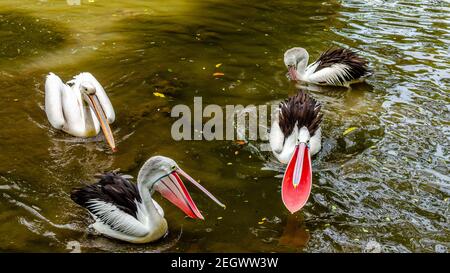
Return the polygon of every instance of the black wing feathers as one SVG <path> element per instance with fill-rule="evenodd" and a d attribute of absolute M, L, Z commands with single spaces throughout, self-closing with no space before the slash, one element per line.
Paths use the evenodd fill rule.
<path fill-rule="evenodd" d="M 361 78 L 367 76 L 371 73 L 368 68 L 367 61 L 359 56 L 354 52 L 348 49 L 340 48 L 331 48 L 324 52 L 323 52 L 316 62 L 320 63 L 314 72 L 320 71 L 320 70 L 325 68 L 330 67 L 334 64 L 343 64 L 349 66 L 348 74 L 344 75 L 344 80 L 349 81 Z"/>
<path fill-rule="evenodd" d="M 318 102 L 303 91 L 299 91 L 296 95 L 290 97 L 280 104 L 280 108 L 279 125 L 283 133 L 287 136 L 291 134 L 296 122 L 299 128 L 303 127 L 303 126 L 307 127 L 311 135 L 312 136 L 316 131 L 319 127 L 322 120 L 322 115 L 320 112 L 321 106 Z"/>
<path fill-rule="evenodd" d="M 89 210 L 89 201 L 98 200 L 112 204 L 124 212 L 133 216 L 136 218 L 137 208 L 135 201 L 142 202 L 136 185 L 130 182 L 119 174 L 112 172 L 101 175 L 97 183 L 80 188 L 74 188 L 71 194 L 71 198 L 73 201 Z"/>

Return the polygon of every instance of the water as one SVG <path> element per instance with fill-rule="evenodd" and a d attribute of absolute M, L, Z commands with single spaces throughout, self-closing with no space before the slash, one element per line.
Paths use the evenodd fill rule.
<path fill-rule="evenodd" d="M 127 252 L 233 252 L 349 252 L 448 252 L 450 245 L 449 218 L 449 116 L 449 4 L 444 1 L 232 1 L 106 1 L 81 1 L 81 5 L 69 5 L 72 1 L 2 1 L 0 5 L 0 125 L 0 234 L 0 251 L 65 252 L 91 252 L 104 251 Z M 280 188 L 281 180 L 273 169 L 279 168 L 270 153 L 257 150 L 259 141 L 243 145 L 230 141 L 173 141 L 169 130 L 175 119 L 170 117 L 170 108 L 180 103 L 193 106 L 193 96 L 203 96 L 203 104 L 269 104 L 295 93 L 295 88 L 286 80 L 282 57 L 283 51 L 295 45 L 308 49 L 312 60 L 333 44 L 358 50 L 368 60 L 375 73 L 367 82 L 347 90 L 324 88 L 311 92 L 323 105 L 323 149 L 313 160 L 313 189 L 309 202 L 300 213 L 291 216 L 281 202 Z M 86 212 L 71 201 L 69 195 L 71 189 L 93 180 L 93 174 L 118 168 L 134 176 L 147 158 L 158 153 L 174 159 L 227 205 L 226 211 L 217 206 L 196 190 L 190 192 L 206 218 L 204 222 L 186 219 L 179 210 L 157 195 L 156 200 L 163 206 L 170 227 L 168 236 L 158 242 L 142 246 L 131 245 L 93 235 L 87 227 L 91 221 Z M 80 71 L 90 71 L 104 86 L 117 112 L 117 120 L 112 126 L 120 151 L 112 155 L 101 138 L 85 140 L 74 138 L 51 128 L 43 110 L 45 76 L 50 70 L 66 80 Z M 226 75 L 218 79 L 211 75 L 216 71 Z M 352 133 L 343 134 L 349 127 L 358 127 Z M 165 93 L 165 98 L 154 96 L 153 92 Z"/>

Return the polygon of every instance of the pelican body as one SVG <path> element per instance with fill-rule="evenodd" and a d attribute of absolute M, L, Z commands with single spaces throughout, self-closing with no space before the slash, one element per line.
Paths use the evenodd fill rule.
<path fill-rule="evenodd" d="M 47 74 L 45 85 L 45 111 L 50 124 L 55 128 L 77 137 L 92 137 L 97 135 L 102 130 L 107 141 L 114 152 L 116 148 L 114 140 L 109 124 L 114 122 L 115 118 L 115 113 L 111 103 L 103 88 L 92 74 L 85 72 L 76 76 L 70 81 L 64 84 L 58 76 L 52 73 Z"/>
<path fill-rule="evenodd" d="M 308 65 L 309 55 L 305 48 L 295 47 L 286 51 L 284 55 L 284 62 L 288 70 L 288 78 L 293 81 L 300 81 L 307 82 L 319 85 L 325 85 L 349 87 L 351 84 L 363 81 L 366 78 L 371 75 L 367 65 L 367 61 L 349 49 L 337 48 L 332 48 L 322 53 L 316 61 Z"/>
<path fill-rule="evenodd" d="M 172 159 L 161 156 L 154 156 L 146 161 L 138 174 L 137 185 L 128 181 L 129 176 L 112 172 L 101 175 L 97 183 L 80 188 L 75 188 L 71 194 L 72 200 L 87 209 L 96 222 L 91 225 L 97 231 L 105 236 L 136 244 L 152 242 L 162 237 L 167 233 L 168 225 L 161 206 L 152 199 L 152 194 L 156 191 L 160 192 L 162 196 L 184 211 L 190 217 L 196 219 L 204 219 L 179 176 L 179 174 L 183 176 L 221 206 L 226 207 L 202 186 L 180 168 Z"/>
<path fill-rule="evenodd" d="M 322 120 L 322 115 L 320 112 L 321 105 L 307 94 L 301 91 L 296 95 L 291 97 L 280 103 L 278 110 L 275 114 L 270 131 L 269 140 L 272 151 L 276 158 L 282 163 L 287 164 L 282 183 L 282 196 L 283 202 L 290 212 L 294 213 L 302 208 L 306 203 L 310 194 L 312 183 L 312 175 L 311 156 L 319 152 L 321 148 L 321 131 L 320 124 Z"/>

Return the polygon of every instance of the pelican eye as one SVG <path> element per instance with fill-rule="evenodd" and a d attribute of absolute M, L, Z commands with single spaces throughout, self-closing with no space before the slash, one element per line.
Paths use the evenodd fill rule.
<path fill-rule="evenodd" d="M 175 165 L 170 168 L 172 169 L 170 170 L 175 171 L 177 167 Z"/>

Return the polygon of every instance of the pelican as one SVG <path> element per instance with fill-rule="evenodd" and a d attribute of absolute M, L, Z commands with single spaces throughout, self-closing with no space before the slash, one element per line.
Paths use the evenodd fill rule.
<path fill-rule="evenodd" d="M 72 200 L 89 211 L 95 222 L 91 225 L 94 229 L 105 236 L 132 243 L 140 244 L 155 241 L 166 234 L 168 227 L 163 210 L 152 198 L 154 191 L 160 192 L 162 196 L 178 207 L 190 217 L 196 219 L 204 219 L 179 176 L 183 176 L 202 191 L 220 206 L 226 207 L 202 186 L 180 168 L 174 160 L 163 156 L 154 156 L 146 161 L 138 174 L 137 185 L 128 181 L 129 176 L 112 172 L 101 175 L 97 183 L 80 188 L 73 189 L 71 196 Z"/>
<path fill-rule="evenodd" d="M 93 75 L 87 72 L 77 75 L 70 81 L 64 84 L 58 76 L 50 72 L 46 77 L 45 88 L 45 111 L 50 124 L 55 128 L 77 137 L 89 137 L 96 136 L 99 132 L 101 128 L 108 144 L 109 144 L 113 151 L 116 151 L 115 141 L 109 124 L 115 121 L 115 113 L 111 103 L 103 88 Z"/>
<path fill-rule="evenodd" d="M 287 164 L 282 183 L 282 200 L 287 209 L 292 213 L 294 213 L 302 208 L 306 203 L 310 195 L 312 183 L 312 175 L 311 156 L 319 152 L 321 148 L 321 131 L 320 124 L 322 120 L 322 114 L 320 113 L 321 105 L 307 94 L 301 91 L 296 95 L 291 97 L 280 103 L 279 107 L 275 113 L 269 136 L 269 140 L 272 151 L 276 158 L 282 163 Z"/>
<path fill-rule="evenodd" d="M 293 81 L 302 81 L 320 85 L 342 86 L 347 87 L 354 83 L 360 82 L 372 74 L 367 67 L 367 61 L 349 49 L 337 48 L 332 48 L 322 53 L 316 61 L 308 65 L 309 55 L 305 48 L 295 47 L 286 51 L 284 55 L 284 62 L 288 70 L 288 78 Z"/>

